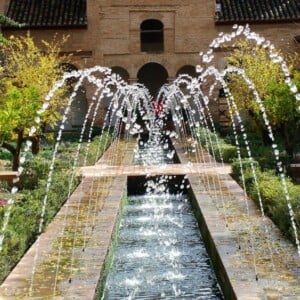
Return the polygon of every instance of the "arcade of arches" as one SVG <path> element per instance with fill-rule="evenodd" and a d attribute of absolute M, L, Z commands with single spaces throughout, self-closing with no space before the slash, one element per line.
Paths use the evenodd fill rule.
<path fill-rule="evenodd" d="M 155 97 L 159 91 L 160 87 L 169 82 L 171 79 L 169 76 L 168 70 L 162 65 L 158 63 L 154 62 L 150 62 L 143 65 L 137 72 L 137 79 L 131 79 L 128 71 L 124 68 L 119 66 L 115 66 L 111 67 L 113 73 L 117 74 L 126 82 L 132 82 L 136 81 L 139 83 L 144 84 L 149 91 L 152 96 Z M 190 65 L 183 65 L 176 73 L 176 78 L 181 74 L 187 74 L 192 77 L 196 77 L 197 75 L 196 71 L 194 66 Z"/>

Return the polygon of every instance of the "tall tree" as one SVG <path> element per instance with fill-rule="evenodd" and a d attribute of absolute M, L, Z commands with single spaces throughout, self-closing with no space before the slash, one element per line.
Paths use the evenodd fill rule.
<path fill-rule="evenodd" d="M 297 136 L 297 131 L 299 135 L 299 112 L 297 112 L 297 102 L 289 87 L 285 82 L 285 76 L 281 69 L 280 64 L 273 62 L 265 48 L 254 45 L 247 41 L 241 41 L 236 49 L 228 58 L 228 63 L 239 67 L 244 70 L 246 74 L 253 83 L 262 101 L 270 123 L 275 131 L 279 133 L 286 150 L 289 155 L 293 154 Z M 252 91 L 241 77 L 235 74 L 228 75 L 229 81 L 229 86 L 234 97 L 239 110 L 247 114 L 249 120 L 253 120 L 255 122 L 250 122 L 261 135 L 265 143 L 270 142 L 259 105 L 255 99 Z M 300 89 L 300 80 L 299 71 L 293 69 L 293 61 L 299 58 L 296 54 L 296 57 L 288 59 L 294 82 Z"/>
<path fill-rule="evenodd" d="M 49 107 L 46 112 L 41 115 L 41 122 L 34 135 L 29 137 L 30 128 L 36 124 L 35 119 L 37 116 L 37 112 L 42 106 L 44 99 L 50 88 L 61 76 L 63 71 L 62 63 L 67 61 L 67 58 L 59 55 L 60 49 L 67 38 L 63 38 L 60 42 L 55 38 L 50 42 L 42 41 L 42 47 L 38 47 L 31 36 L 28 34 L 25 36 L 16 37 L 12 36 L 6 42 L 2 44 L 2 54 L 3 60 L 2 75 L 0 81 L 0 146 L 11 152 L 13 156 L 13 162 L 12 166 L 13 170 L 18 170 L 19 164 L 20 153 L 24 142 L 29 139 L 33 142 L 32 150 L 35 154 L 38 150 L 40 137 L 46 124 L 53 125 L 60 119 L 59 109 L 65 102 L 64 98 L 65 91 L 62 89 L 57 92 L 51 101 Z"/>

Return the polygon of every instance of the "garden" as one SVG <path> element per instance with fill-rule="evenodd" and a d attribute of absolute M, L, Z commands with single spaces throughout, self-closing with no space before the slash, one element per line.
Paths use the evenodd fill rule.
<path fill-rule="evenodd" d="M 24 169 L 19 181 L 18 186 L 20 190 L 16 195 L 9 221 L 5 234 L 0 262 L 1 267 L 0 276 L 0 281 L 4 280 L 12 268 L 20 259 L 36 239 L 39 234 L 39 225 L 41 220 L 43 201 L 47 191 L 47 205 L 42 225 L 43 230 L 49 223 L 79 183 L 81 179 L 77 176 L 71 181 L 74 165 L 74 161 L 78 161 L 76 168 L 85 165 L 93 165 L 102 154 L 111 141 L 111 135 L 104 131 L 101 136 L 95 136 L 91 143 L 85 141 L 81 143 L 81 150 L 78 156 L 78 140 L 68 141 L 62 142 L 58 149 L 54 165 L 51 185 L 49 190 L 46 189 L 53 155 L 54 142 L 49 142 L 42 144 L 39 153 L 35 155 L 30 154 L 23 166 Z M 7 212 L 8 200 L 11 196 L 10 192 L 11 188 L 5 181 L 0 182 L 0 226 L 3 227 L 4 214 Z M 1 150 L 0 155 L 1 161 L 6 163 L 6 168 L 10 167 L 12 158 L 9 152 Z M 88 150 L 88 160 L 86 161 L 87 152 Z"/>
<path fill-rule="evenodd" d="M 67 39 L 66 37 L 59 41 L 55 36 L 51 42 L 41 41 L 41 46 L 37 44 L 29 34 L 22 37 L 11 37 L 7 39 L 2 39 L 1 48 L 1 54 L 3 58 L 3 64 L 1 69 L 0 92 L 0 171 L 14 170 L 19 176 L 18 180 L 13 182 L 0 181 L 0 221 L 2 249 L 0 259 L 0 283 L 4 280 L 10 271 L 20 259 L 55 215 L 79 183 L 80 179 L 75 172 L 78 167 L 90 164 L 94 164 L 111 142 L 111 136 L 107 131 L 98 136 L 93 132 L 89 138 L 85 133 L 81 138 L 79 133 L 71 133 L 61 141 L 56 143 L 57 132 L 48 129 L 57 126 L 62 119 L 61 109 L 66 104 L 68 92 L 75 83 L 70 82 L 63 88 L 56 92 L 47 110 L 41 116 L 37 112 L 41 107 L 50 87 L 63 75 L 65 63 L 69 61 L 70 57 L 59 55 L 61 48 Z M 47 206 L 43 215 L 43 200 L 47 194 Z M 12 187 L 19 192 L 12 194 Z M 37 126 L 37 117 L 39 121 L 40 126 Z M 53 155 L 56 151 L 56 156 L 53 161 Z M 59 145 L 55 152 L 55 144 Z"/>
<path fill-rule="evenodd" d="M 228 74 L 226 79 L 227 87 L 222 87 L 220 95 L 228 99 L 229 112 L 232 118 L 231 129 L 223 131 L 219 126 L 209 126 L 201 128 L 196 132 L 199 142 L 220 162 L 230 163 L 232 168 L 232 176 L 246 191 L 248 196 L 255 201 L 258 207 L 262 206 L 262 212 L 269 216 L 272 220 L 291 241 L 295 242 L 295 235 L 288 206 L 292 205 L 294 221 L 298 232 L 300 231 L 300 190 L 299 179 L 291 167 L 292 163 L 297 162 L 297 158 L 300 152 L 300 113 L 297 100 L 287 83 L 291 80 L 292 89 L 300 89 L 299 54 L 291 54 L 286 58 L 290 65 L 273 62 L 267 51 L 262 47 L 254 46 L 249 42 L 243 40 L 227 59 L 228 63 L 243 69 L 254 86 L 246 84 L 244 78 L 235 74 Z M 291 79 L 287 79 L 282 69 L 290 71 Z M 282 182 L 283 178 L 286 184 L 287 192 Z M 254 94 L 254 89 L 258 94 L 259 98 Z"/>
<path fill-rule="evenodd" d="M 61 109 L 66 103 L 68 94 L 75 84 L 71 82 L 63 89 L 58 90 L 53 97 L 49 108 L 40 115 L 37 114 L 49 89 L 64 73 L 63 65 L 71 58 L 58 55 L 67 37 L 60 41 L 42 42 L 42 49 L 38 47 L 29 35 L 17 38 L 13 36 L 2 42 L 3 68 L 0 83 L 0 158 L 3 168 L 18 172 L 20 178 L 15 184 L 19 192 L 13 195 L 15 202 L 11 205 L 11 185 L 5 182 L 0 182 L 0 228 L 5 228 L 2 252 L 0 258 L 0 282 L 4 280 L 10 271 L 40 234 L 40 230 L 46 227 L 79 183 L 80 178 L 72 176 L 77 167 L 94 164 L 111 142 L 112 136 L 105 131 L 99 136 L 93 136 L 92 141 L 79 138 L 63 139 L 56 151 L 55 134 L 48 133 L 46 129 L 57 126 L 62 118 Z M 276 140 L 276 148 L 272 139 L 259 104 L 253 96 L 253 90 L 246 85 L 240 76 L 229 74 L 226 79 L 227 87 L 221 87 L 226 98 L 230 99 L 230 94 L 234 95 L 235 103 L 228 101 L 232 115 L 243 115 L 243 128 L 236 119 L 232 119 L 233 129 L 226 132 L 215 131 L 215 126 L 199 129 L 196 133 L 200 143 L 219 161 L 231 163 L 233 176 L 259 206 L 261 200 L 266 213 L 288 238 L 295 242 L 294 233 L 286 198 L 286 192 L 281 184 L 283 175 L 286 179 L 290 203 L 293 207 L 295 224 L 300 231 L 300 186 L 294 183 L 289 167 L 300 150 L 300 117 L 296 101 L 288 86 L 280 65 L 274 63 L 269 59 L 265 50 L 241 43 L 228 59 L 229 63 L 245 70 L 261 98 Z M 289 59 L 293 83 L 299 90 L 300 86 L 300 73 L 295 64 L 299 61 L 298 56 L 292 55 Z M 43 202 L 47 192 L 48 201 L 43 215 Z M 21 155 L 29 144 L 25 160 Z M 9 213 L 9 223 L 4 224 Z M 49 173 L 52 174 L 49 187 Z M 40 126 L 36 126 L 38 117 Z M 56 158 L 52 159 L 55 150 Z M 278 165 L 278 157 L 282 163 Z"/>

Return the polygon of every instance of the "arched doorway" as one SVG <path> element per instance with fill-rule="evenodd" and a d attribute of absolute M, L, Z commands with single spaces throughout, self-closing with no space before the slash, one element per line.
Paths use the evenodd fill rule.
<path fill-rule="evenodd" d="M 185 65 L 181 67 L 177 72 L 176 77 L 177 77 L 182 74 L 186 74 L 192 77 L 196 77 L 200 74 L 197 74 L 196 71 L 195 66 L 189 65 Z"/>
<path fill-rule="evenodd" d="M 127 70 L 121 67 L 117 66 L 113 66 L 112 68 L 111 66 L 112 73 L 118 74 L 125 82 L 129 83 L 129 76 L 130 78 L 129 74 Z"/>
<path fill-rule="evenodd" d="M 140 69 L 137 74 L 138 82 L 145 85 L 148 89 L 150 93 L 155 98 L 159 90 L 163 84 L 167 83 L 168 73 L 166 69 L 161 65 L 157 63 L 148 63 L 143 66 Z"/>

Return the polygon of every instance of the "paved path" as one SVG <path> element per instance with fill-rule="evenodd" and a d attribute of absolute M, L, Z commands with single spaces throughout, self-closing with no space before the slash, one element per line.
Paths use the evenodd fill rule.
<path fill-rule="evenodd" d="M 6 181 L 10 183 L 14 182 L 13 181 L 13 179 L 17 178 L 17 172 L 15 171 L 0 171 L 0 181 Z"/>

